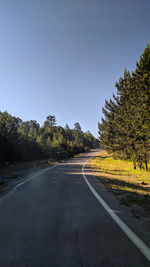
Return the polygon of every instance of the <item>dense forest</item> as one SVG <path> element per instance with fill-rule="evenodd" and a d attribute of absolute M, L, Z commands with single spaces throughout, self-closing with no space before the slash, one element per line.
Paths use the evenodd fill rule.
<path fill-rule="evenodd" d="M 67 124 L 65 128 L 56 125 L 56 120 L 55 116 L 48 115 L 42 127 L 34 120 L 27 121 L 23 121 L 19 118 L 13 116 L 7 112 L 0 112 L 0 165 L 7 163 L 25 161 L 48 158 L 53 159 L 59 159 L 68 158 L 73 156 L 81 152 L 87 151 L 91 148 L 98 146 L 98 141 L 89 131 L 83 132 L 79 123 L 74 123 L 74 129 L 70 129 Z"/>
<path fill-rule="evenodd" d="M 134 170 L 138 165 L 139 169 L 144 168 L 148 171 L 148 162 L 150 159 L 150 45 L 147 45 L 140 59 L 136 64 L 135 70 L 131 73 L 125 69 L 124 76 L 120 78 L 116 84 L 117 94 L 112 96 L 114 98 L 105 101 L 105 106 L 103 110 L 104 117 L 99 125 L 100 145 L 110 153 L 113 153 L 114 156 L 119 158 L 132 160 Z"/>

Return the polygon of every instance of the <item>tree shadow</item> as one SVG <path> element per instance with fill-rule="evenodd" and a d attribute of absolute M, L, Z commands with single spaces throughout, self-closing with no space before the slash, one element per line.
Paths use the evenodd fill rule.
<path fill-rule="evenodd" d="M 131 210 L 135 205 L 136 204 L 139 208 L 143 209 L 144 216 L 150 216 L 150 195 L 148 195 L 150 191 L 150 187 L 141 186 L 143 185 L 133 183 L 128 181 L 123 181 L 120 177 L 120 179 L 111 178 L 108 176 L 103 176 L 101 170 L 98 175 L 97 177 L 96 173 L 97 171 L 92 170 L 89 168 L 85 168 L 85 174 L 87 178 L 92 184 L 97 192 L 98 192 L 100 187 L 101 187 L 101 183 L 105 185 L 106 190 L 114 194 L 116 198 L 117 197 L 119 202 L 124 205 L 131 207 Z M 81 165 L 75 164 L 77 165 L 73 165 L 71 169 L 67 171 L 65 171 L 65 173 L 69 179 L 68 178 L 68 182 L 70 181 L 74 183 L 74 186 L 83 186 L 84 188 L 85 181 L 84 183 L 84 179 L 80 179 L 83 174 L 81 169 Z M 132 213 L 136 216 L 134 217 L 140 218 L 140 214 L 138 208 L 137 209 L 135 213 Z M 94 174 L 95 171 L 95 176 Z"/>
<path fill-rule="evenodd" d="M 119 176 L 128 176 L 129 172 L 129 171 L 126 170 L 121 170 L 115 169 L 107 171 L 107 169 L 100 170 L 94 169 L 90 169 L 90 166 L 89 168 L 90 172 L 94 172 L 101 173 L 109 174 Z M 122 172 L 123 171 L 124 173 L 125 174 L 119 173 L 115 173 L 118 172 Z"/>
<path fill-rule="evenodd" d="M 144 187 L 141 185 L 128 182 L 116 179 L 113 179 L 106 176 L 95 176 L 96 179 L 101 181 L 109 192 L 112 192 L 115 196 L 119 198 L 120 203 L 130 207 L 135 204 L 143 208 L 143 209 L 150 218 L 150 187 Z M 140 218 L 140 215 L 138 214 L 138 210 L 137 208 L 136 216 L 138 218 Z"/>
<path fill-rule="evenodd" d="M 142 185 L 129 182 L 123 181 L 119 179 L 111 179 L 113 178 L 105 177 L 101 176 L 100 179 L 104 181 L 102 182 L 108 183 L 110 187 L 114 185 L 118 186 L 118 188 L 120 187 L 125 189 L 126 191 L 126 188 L 131 188 L 129 189 L 144 191 L 148 193 L 150 192 L 150 187 L 143 187 Z M 121 188 L 120 190 L 122 190 Z"/>

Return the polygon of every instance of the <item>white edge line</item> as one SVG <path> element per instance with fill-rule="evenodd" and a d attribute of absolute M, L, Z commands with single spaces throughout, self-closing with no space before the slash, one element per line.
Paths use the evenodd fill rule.
<path fill-rule="evenodd" d="M 87 179 L 86 174 L 85 176 L 84 168 L 86 164 L 87 164 L 89 160 L 87 160 L 82 167 L 82 173 L 85 181 L 88 186 L 93 194 L 99 202 L 112 218 L 118 225 L 122 230 L 134 244 L 142 253 L 147 259 L 149 262 L 150 260 L 150 248 L 134 233 L 119 217 L 106 203 L 102 198 L 96 191 L 92 186 Z"/>
<path fill-rule="evenodd" d="M 60 164 L 57 164 L 53 166 L 45 169 L 39 172 L 39 173 L 34 175 L 33 177 L 26 180 L 22 182 L 15 186 L 15 188 L 17 188 L 26 183 L 30 181 L 35 179 L 35 178 L 48 171 L 54 168 Z"/>

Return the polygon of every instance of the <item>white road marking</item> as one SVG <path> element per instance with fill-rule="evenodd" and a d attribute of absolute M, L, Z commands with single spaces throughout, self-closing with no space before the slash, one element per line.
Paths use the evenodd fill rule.
<path fill-rule="evenodd" d="M 87 179 L 86 174 L 85 176 L 84 168 L 86 164 L 87 164 L 89 160 L 87 160 L 82 167 L 82 173 L 85 181 L 88 186 L 93 194 L 99 202 L 104 208 L 112 218 L 118 225 L 128 237 L 134 244 L 142 253 L 147 259 L 149 262 L 150 260 L 150 249 L 135 233 L 120 219 L 118 215 L 116 215 L 114 211 L 110 208 L 102 198 L 96 191 L 92 186 Z"/>
<path fill-rule="evenodd" d="M 60 164 L 57 164 L 53 166 L 45 169 L 38 172 L 38 174 L 36 174 L 33 176 L 31 176 L 33 177 L 22 182 L 17 185 L 16 184 L 16 188 L 17 188 L 26 183 L 30 181 L 35 179 L 35 178 L 48 171 L 54 168 Z"/>

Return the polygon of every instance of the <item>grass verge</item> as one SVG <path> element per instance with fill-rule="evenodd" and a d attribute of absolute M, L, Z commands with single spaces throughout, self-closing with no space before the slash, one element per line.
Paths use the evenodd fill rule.
<path fill-rule="evenodd" d="M 126 205 L 131 206 L 135 204 L 142 207 L 146 213 L 146 214 L 150 215 L 150 171 L 146 172 L 145 170 L 134 170 L 131 161 L 115 159 L 105 151 L 101 151 L 98 156 L 90 160 L 89 164 L 90 168 L 94 171 L 94 175 L 96 175 L 106 187 L 110 191 L 114 193 L 115 195 L 119 197 L 121 203 Z"/>

